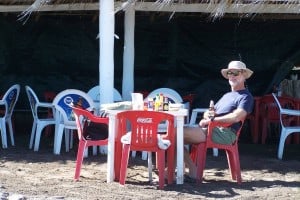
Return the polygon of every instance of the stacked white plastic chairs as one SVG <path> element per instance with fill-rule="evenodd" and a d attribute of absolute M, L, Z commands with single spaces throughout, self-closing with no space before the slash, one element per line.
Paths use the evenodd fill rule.
<path fill-rule="evenodd" d="M 53 114 L 54 112 L 55 114 L 55 109 L 53 104 L 49 102 L 40 102 L 39 99 L 33 89 L 28 86 L 25 86 L 25 88 L 30 105 L 33 117 L 33 122 L 31 134 L 30 138 L 29 149 L 32 149 L 34 142 L 34 151 L 38 151 L 39 149 L 40 140 L 42 131 L 45 127 L 51 125 L 55 125 L 55 121 L 54 117 L 49 117 L 51 118 L 45 117 L 40 117 L 38 113 L 39 109 L 51 109 Z"/>
<path fill-rule="evenodd" d="M 280 101 L 277 97 L 276 94 L 272 93 L 273 96 L 279 109 L 280 122 L 281 126 L 281 131 L 277 155 L 278 159 L 282 159 L 284 148 L 285 141 L 288 136 L 293 133 L 300 133 L 300 128 L 299 124 L 297 125 L 290 125 L 286 126 L 284 122 L 285 118 L 283 117 L 292 117 L 299 118 L 300 116 L 300 110 L 284 108 L 282 106 L 280 103 Z"/>
<path fill-rule="evenodd" d="M 65 136 L 65 144 L 67 153 L 71 147 L 72 149 L 73 141 L 73 130 L 77 130 L 74 114 L 70 105 L 80 106 L 80 107 L 91 111 L 95 109 L 93 99 L 86 93 L 82 91 L 75 89 L 68 89 L 61 92 L 54 98 L 53 103 L 55 107 L 55 121 L 56 119 L 55 125 L 54 148 L 54 154 L 60 154 L 62 139 L 63 133 Z"/>
<path fill-rule="evenodd" d="M 101 86 L 97 85 L 93 87 L 86 93 L 93 99 L 97 111 L 98 110 L 100 109 L 100 87 Z M 114 88 L 113 95 L 114 95 L 113 98 L 114 102 L 118 102 L 123 100 L 121 95 L 118 90 Z M 107 146 L 103 146 L 105 145 L 99 147 L 99 150 L 101 154 L 107 154 Z M 97 153 L 97 147 L 93 147 L 93 155 L 96 155 Z"/>

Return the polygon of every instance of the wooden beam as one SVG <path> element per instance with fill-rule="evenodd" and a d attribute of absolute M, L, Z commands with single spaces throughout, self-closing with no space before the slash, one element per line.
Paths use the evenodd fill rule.
<path fill-rule="evenodd" d="M 77 3 L 73 4 L 65 4 L 49 5 L 45 5 L 41 7 L 38 11 L 39 12 L 47 12 L 52 11 L 50 12 L 69 11 L 86 11 L 99 10 L 99 3 Z M 6 5 L 8 6 L 1 5 L 0 8 L 0 12 L 21 12 L 26 10 L 29 6 L 30 5 Z"/>
<path fill-rule="evenodd" d="M 244 13 L 271 14 L 300 14 L 300 4 L 293 4 L 288 5 L 282 4 L 230 4 L 225 7 L 223 11 L 225 13 L 231 13 L 240 14 Z M 175 12 L 179 13 L 183 12 L 188 13 L 213 13 L 217 10 L 217 5 L 200 3 L 194 4 L 184 4 L 182 3 L 178 4 L 164 5 L 155 4 L 152 2 L 136 2 L 135 7 L 135 11 L 161 12 Z M 43 12 L 76 11 L 88 11 L 99 10 L 99 3 L 74 3 L 70 4 L 65 4 L 45 5 L 40 8 L 37 12 Z M 0 12 L 6 12 L 4 13 L 13 12 L 21 12 L 27 9 L 30 5 L 0 5 Z M 119 7 L 123 4 L 120 2 L 116 2 L 114 6 Z"/>
<path fill-rule="evenodd" d="M 283 4 L 229 4 L 224 9 L 224 13 L 261 13 L 268 13 L 273 14 L 277 13 L 279 14 L 283 13 L 294 14 L 300 14 L 300 4 L 287 5 Z M 211 13 L 215 12 L 217 8 L 217 5 L 200 3 L 196 4 L 175 4 L 167 5 L 163 6 L 149 2 L 138 2 L 135 7 L 136 11 L 149 11 L 172 12 L 192 12 Z"/>

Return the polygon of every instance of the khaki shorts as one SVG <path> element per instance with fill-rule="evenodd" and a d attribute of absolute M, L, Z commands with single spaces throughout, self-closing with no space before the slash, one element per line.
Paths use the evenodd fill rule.
<path fill-rule="evenodd" d="M 233 143 L 236 139 L 236 133 L 230 128 L 219 127 L 215 127 L 213 130 L 212 137 L 212 141 L 219 144 L 228 144 L 228 145 Z"/>

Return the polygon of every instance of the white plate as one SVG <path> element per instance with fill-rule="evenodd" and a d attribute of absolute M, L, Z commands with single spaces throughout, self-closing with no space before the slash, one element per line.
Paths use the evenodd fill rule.
<path fill-rule="evenodd" d="M 183 107 L 183 104 L 177 103 L 169 103 L 169 108 L 175 108 L 179 109 Z"/>
<path fill-rule="evenodd" d="M 172 111 L 176 111 L 180 110 L 183 106 L 183 104 L 175 103 L 170 103 L 169 106 L 169 110 Z"/>
<path fill-rule="evenodd" d="M 115 110 L 117 109 L 128 110 L 132 109 L 132 105 L 131 101 L 123 101 L 125 102 L 110 103 L 106 104 L 102 104 L 101 106 L 101 110 Z"/>

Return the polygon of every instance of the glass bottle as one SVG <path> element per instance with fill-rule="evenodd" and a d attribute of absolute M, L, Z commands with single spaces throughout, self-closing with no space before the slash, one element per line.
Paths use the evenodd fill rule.
<path fill-rule="evenodd" d="M 154 109 L 154 102 L 152 98 L 148 98 L 148 111 L 153 111 Z"/>
<path fill-rule="evenodd" d="M 163 109 L 164 97 L 162 93 L 160 93 L 159 98 L 159 110 L 158 108 L 159 111 L 163 111 Z"/>
<path fill-rule="evenodd" d="M 210 119 L 214 117 L 215 115 L 214 101 L 212 100 L 210 100 L 209 108 L 208 115 L 208 116 Z"/>
<path fill-rule="evenodd" d="M 168 111 L 169 109 L 169 104 L 168 97 L 164 97 L 163 107 L 163 111 Z"/>
<path fill-rule="evenodd" d="M 159 110 L 160 102 L 159 94 L 157 94 L 155 98 L 154 105 L 154 111 L 158 111 Z"/>

